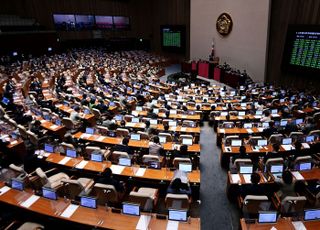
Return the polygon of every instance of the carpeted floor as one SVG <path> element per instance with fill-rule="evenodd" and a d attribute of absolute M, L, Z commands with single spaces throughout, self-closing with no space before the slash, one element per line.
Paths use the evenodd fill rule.
<path fill-rule="evenodd" d="M 201 229 L 208 230 L 238 230 L 239 226 L 240 214 L 238 209 L 235 204 L 230 203 L 226 196 L 227 172 L 221 168 L 219 159 L 220 149 L 216 144 L 216 134 L 213 129 L 206 121 L 201 129 L 200 139 L 201 147 L 200 167 L 201 173 L 200 198 L 201 202 L 200 209 Z M 162 82 L 166 80 L 168 75 L 181 71 L 180 69 L 180 65 L 173 65 L 166 68 L 166 75 L 161 78 Z M 209 81 L 211 85 L 214 84 L 224 86 L 224 84 L 216 81 L 198 77 L 200 79 Z"/>

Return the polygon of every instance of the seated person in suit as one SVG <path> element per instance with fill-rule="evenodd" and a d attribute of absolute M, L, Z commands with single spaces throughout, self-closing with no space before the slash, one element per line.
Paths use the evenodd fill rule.
<path fill-rule="evenodd" d="M 72 113 L 71 111 L 70 118 L 74 123 L 78 123 L 82 118 L 79 113 L 80 112 L 80 108 L 81 107 L 77 106 L 75 107 L 73 112 Z"/>
<path fill-rule="evenodd" d="M 160 143 L 159 138 L 158 136 L 154 136 L 153 139 L 153 141 L 149 142 L 149 153 L 150 155 L 154 155 L 158 156 L 162 155 L 163 148 L 162 147 Z"/>
<path fill-rule="evenodd" d="M 280 146 L 278 143 L 274 143 L 272 146 L 273 150 L 271 152 L 267 152 L 267 153 L 264 157 L 263 161 L 265 162 L 263 163 L 266 163 L 268 159 L 273 158 L 277 158 L 282 156 L 279 154 Z"/>
<path fill-rule="evenodd" d="M 263 115 L 261 119 L 259 120 L 262 122 L 270 122 L 271 120 L 271 115 L 269 111 L 270 110 L 266 110 Z"/>
<path fill-rule="evenodd" d="M 178 194 L 184 194 L 191 195 L 191 189 L 188 183 L 182 183 L 181 179 L 179 178 L 175 178 L 170 184 L 167 189 L 167 193 Z"/>
<path fill-rule="evenodd" d="M 130 155 L 133 155 L 133 152 L 132 147 L 131 149 L 128 145 L 129 141 L 129 137 L 124 137 L 122 141 L 122 144 L 118 145 L 115 145 L 112 149 L 112 151 L 117 151 L 126 152 Z"/>
<path fill-rule="evenodd" d="M 259 174 L 255 172 L 251 175 L 251 184 L 241 186 L 240 191 L 240 195 L 241 193 L 242 198 L 244 198 L 248 195 L 266 195 L 266 192 L 264 188 L 260 185 L 259 186 L 260 179 L 261 179 Z"/>
<path fill-rule="evenodd" d="M 280 200 L 282 200 L 287 196 L 295 196 L 297 195 L 295 191 L 295 183 L 293 183 L 293 177 L 290 171 L 284 171 L 282 174 L 282 179 L 276 181 L 278 186 L 279 186 L 279 191 L 278 189 L 277 195 L 279 196 Z"/>
<path fill-rule="evenodd" d="M 264 136 L 268 138 L 273 134 L 277 133 L 278 131 L 278 129 L 273 125 L 275 125 L 274 121 L 270 121 L 269 124 L 269 126 L 266 130 L 265 128 L 263 132 L 263 136 Z"/>
<path fill-rule="evenodd" d="M 123 183 L 113 178 L 112 172 L 111 168 L 107 168 L 103 174 L 102 177 L 97 180 L 97 183 L 107 184 L 109 185 L 113 185 L 118 192 L 124 192 L 124 187 Z"/>
<path fill-rule="evenodd" d="M 43 136 L 44 134 L 45 136 L 46 131 L 43 127 L 42 129 L 41 122 L 38 120 L 33 121 L 35 122 L 30 123 L 30 131 L 36 134 L 39 138 Z"/>

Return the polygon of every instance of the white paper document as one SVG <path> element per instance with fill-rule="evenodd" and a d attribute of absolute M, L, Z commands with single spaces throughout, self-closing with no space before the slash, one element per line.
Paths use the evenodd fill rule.
<path fill-rule="evenodd" d="M 84 160 L 83 160 L 78 164 L 77 164 L 76 168 L 79 169 L 83 169 L 88 163 L 88 161 Z"/>
<path fill-rule="evenodd" d="M 28 208 L 37 201 L 40 197 L 41 196 L 33 195 L 32 196 L 28 198 L 28 199 L 21 203 L 21 207 L 22 206 L 26 208 Z"/>
<path fill-rule="evenodd" d="M 78 205 L 70 204 L 64 211 L 61 215 L 61 216 L 66 218 L 70 218 L 77 209 L 79 207 Z"/>
<path fill-rule="evenodd" d="M 220 133 L 224 133 L 223 134 L 225 133 L 225 129 L 219 129 Z"/>
<path fill-rule="evenodd" d="M 1 188 L 0 191 L 0 196 L 4 194 L 12 188 L 9 188 L 11 187 L 5 186 Z"/>
<path fill-rule="evenodd" d="M 151 216 L 143 215 L 141 215 L 136 227 L 137 230 L 147 230 L 151 219 Z"/>
<path fill-rule="evenodd" d="M 245 181 L 245 183 L 251 183 L 251 174 L 242 174 L 243 177 Z"/>
<path fill-rule="evenodd" d="M 144 176 L 145 172 L 146 172 L 146 168 L 139 168 L 135 174 L 135 176 L 139 176 L 140 177 Z"/>
<path fill-rule="evenodd" d="M 55 125 L 51 125 L 50 128 L 51 129 L 55 130 L 56 129 L 60 126 Z"/>
<path fill-rule="evenodd" d="M 284 150 L 287 151 L 293 150 L 296 148 L 294 146 L 290 145 L 281 145 Z"/>
<path fill-rule="evenodd" d="M 307 230 L 302 221 L 293 221 L 292 224 L 294 226 L 295 230 Z"/>
<path fill-rule="evenodd" d="M 241 181 L 239 174 L 231 174 L 231 177 L 232 183 L 237 184 Z"/>
<path fill-rule="evenodd" d="M 181 127 L 181 131 L 183 132 L 187 131 L 187 128 L 185 127 Z"/>
<path fill-rule="evenodd" d="M 311 146 L 307 143 L 302 143 L 303 148 L 305 149 L 309 149 L 310 147 Z"/>
<path fill-rule="evenodd" d="M 89 139 L 91 136 L 91 134 L 84 133 L 79 137 L 85 139 Z"/>
<path fill-rule="evenodd" d="M 72 158 L 68 157 L 64 157 L 63 159 L 58 162 L 58 164 L 64 165 Z"/>
<path fill-rule="evenodd" d="M 102 142 L 105 138 L 104 136 L 101 136 L 97 138 L 96 141 Z"/>
<path fill-rule="evenodd" d="M 299 171 L 293 171 L 291 172 L 294 177 L 298 180 L 304 180 L 304 178 L 300 173 Z"/>
<path fill-rule="evenodd" d="M 173 221 L 169 220 L 167 224 L 166 230 L 178 230 L 179 226 L 179 222 L 177 221 Z"/>
<path fill-rule="evenodd" d="M 246 129 L 249 134 L 253 133 L 253 130 L 251 129 Z"/>
<path fill-rule="evenodd" d="M 110 167 L 114 175 L 115 174 L 121 174 L 125 167 L 123 166 L 115 165 L 111 165 L 111 167 Z"/>
<path fill-rule="evenodd" d="M 260 127 L 261 128 L 257 128 L 259 132 L 263 132 L 264 128 Z"/>

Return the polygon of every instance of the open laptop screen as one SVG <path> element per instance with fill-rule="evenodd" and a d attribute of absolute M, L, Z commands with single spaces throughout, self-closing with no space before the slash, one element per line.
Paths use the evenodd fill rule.
<path fill-rule="evenodd" d="M 269 212 L 259 212 L 258 223 L 273 223 L 277 222 L 277 212 L 273 212 L 271 211 Z"/>
<path fill-rule="evenodd" d="M 181 221 L 186 222 L 188 218 L 187 210 L 179 210 L 169 209 L 168 219 L 174 221 Z"/>
<path fill-rule="evenodd" d="M 312 135 L 310 135 L 306 137 L 306 142 L 314 142 L 315 137 Z"/>
<path fill-rule="evenodd" d="M 80 205 L 84 207 L 96 209 L 97 207 L 97 199 L 93 197 L 83 196 L 81 197 L 80 198 Z"/>
<path fill-rule="evenodd" d="M 177 126 L 177 122 L 175 121 L 169 121 L 168 124 L 169 126 L 176 127 Z"/>
<path fill-rule="evenodd" d="M 139 204 L 127 203 L 123 203 L 122 208 L 122 213 L 124 214 L 131 215 L 140 216 L 140 206 Z"/>
<path fill-rule="evenodd" d="M 86 130 L 86 134 L 90 134 L 93 135 L 94 133 L 94 128 L 91 128 L 87 127 Z"/>
<path fill-rule="evenodd" d="M 320 220 L 320 209 L 308 209 L 310 210 L 305 210 L 304 213 L 304 219 L 305 221 L 314 220 Z"/>
<path fill-rule="evenodd" d="M 49 144 L 45 144 L 44 149 L 46 152 L 53 153 L 54 151 L 54 146 L 53 146 Z"/>
<path fill-rule="evenodd" d="M 95 152 L 91 153 L 91 159 L 92 161 L 101 162 L 103 161 L 103 155 L 99 153 L 93 153 Z"/>
<path fill-rule="evenodd" d="M 252 174 L 253 172 L 253 166 L 251 165 L 243 165 L 245 166 L 240 166 L 240 173 L 243 174 Z"/>
<path fill-rule="evenodd" d="M 179 170 L 186 172 L 191 172 L 192 170 L 192 164 L 184 163 L 179 163 Z"/>
<path fill-rule="evenodd" d="M 67 149 L 66 154 L 67 157 L 76 158 L 77 156 L 76 150 L 72 149 Z"/>
<path fill-rule="evenodd" d="M 185 145 L 192 145 L 192 139 L 190 138 L 183 138 L 182 140 L 182 144 Z"/>
<path fill-rule="evenodd" d="M 23 181 L 16 178 L 12 178 L 11 181 L 11 186 L 13 189 L 20 190 L 20 191 L 24 190 L 24 183 Z"/>
<path fill-rule="evenodd" d="M 260 146 L 267 146 L 268 145 L 267 140 L 263 139 L 261 139 L 257 141 L 257 145 Z"/>
<path fill-rule="evenodd" d="M 162 143 L 166 143 L 166 138 L 167 140 L 166 136 L 159 136 L 159 142 Z"/>
<path fill-rule="evenodd" d="M 131 134 L 131 140 L 135 140 L 139 141 L 140 139 L 140 134 Z"/>
<path fill-rule="evenodd" d="M 240 140 L 232 140 L 231 142 L 231 146 L 236 147 L 240 147 L 242 145 L 242 141 Z"/>
<path fill-rule="evenodd" d="M 292 139 L 290 138 L 283 138 L 282 141 L 283 146 L 284 145 L 288 145 L 292 144 Z"/>
<path fill-rule="evenodd" d="M 271 165 L 270 172 L 273 173 L 282 173 L 283 171 L 283 165 Z"/>
<path fill-rule="evenodd" d="M 300 163 L 299 166 L 299 171 L 311 170 L 312 166 L 311 162 L 303 162 L 305 163 Z"/>
<path fill-rule="evenodd" d="M 44 187 L 42 187 L 42 193 L 43 197 L 51 200 L 57 200 L 57 195 L 55 190 L 50 188 Z"/>
<path fill-rule="evenodd" d="M 158 121 L 157 119 L 151 119 L 150 121 L 150 125 L 157 125 Z"/>
<path fill-rule="evenodd" d="M 120 158 L 119 159 L 119 160 L 118 164 L 124 166 L 131 166 L 131 159 L 129 158 L 122 157 Z"/>
<path fill-rule="evenodd" d="M 244 123 L 243 128 L 249 129 L 252 128 L 252 123 Z"/>
<path fill-rule="evenodd" d="M 135 117 L 134 116 L 131 120 L 132 123 L 139 123 L 139 118 Z"/>

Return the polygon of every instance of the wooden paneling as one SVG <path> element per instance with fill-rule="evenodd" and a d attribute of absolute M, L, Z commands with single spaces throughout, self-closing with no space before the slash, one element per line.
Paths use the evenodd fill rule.
<path fill-rule="evenodd" d="M 272 0 L 269 36 L 268 58 L 267 67 L 267 82 L 293 87 L 300 89 L 308 87 L 309 88 L 318 89 L 320 84 L 320 76 L 308 77 L 302 75 L 296 75 L 282 72 L 281 69 L 282 57 L 285 44 L 287 28 L 289 24 L 320 24 L 320 1 L 316 0 Z"/>

